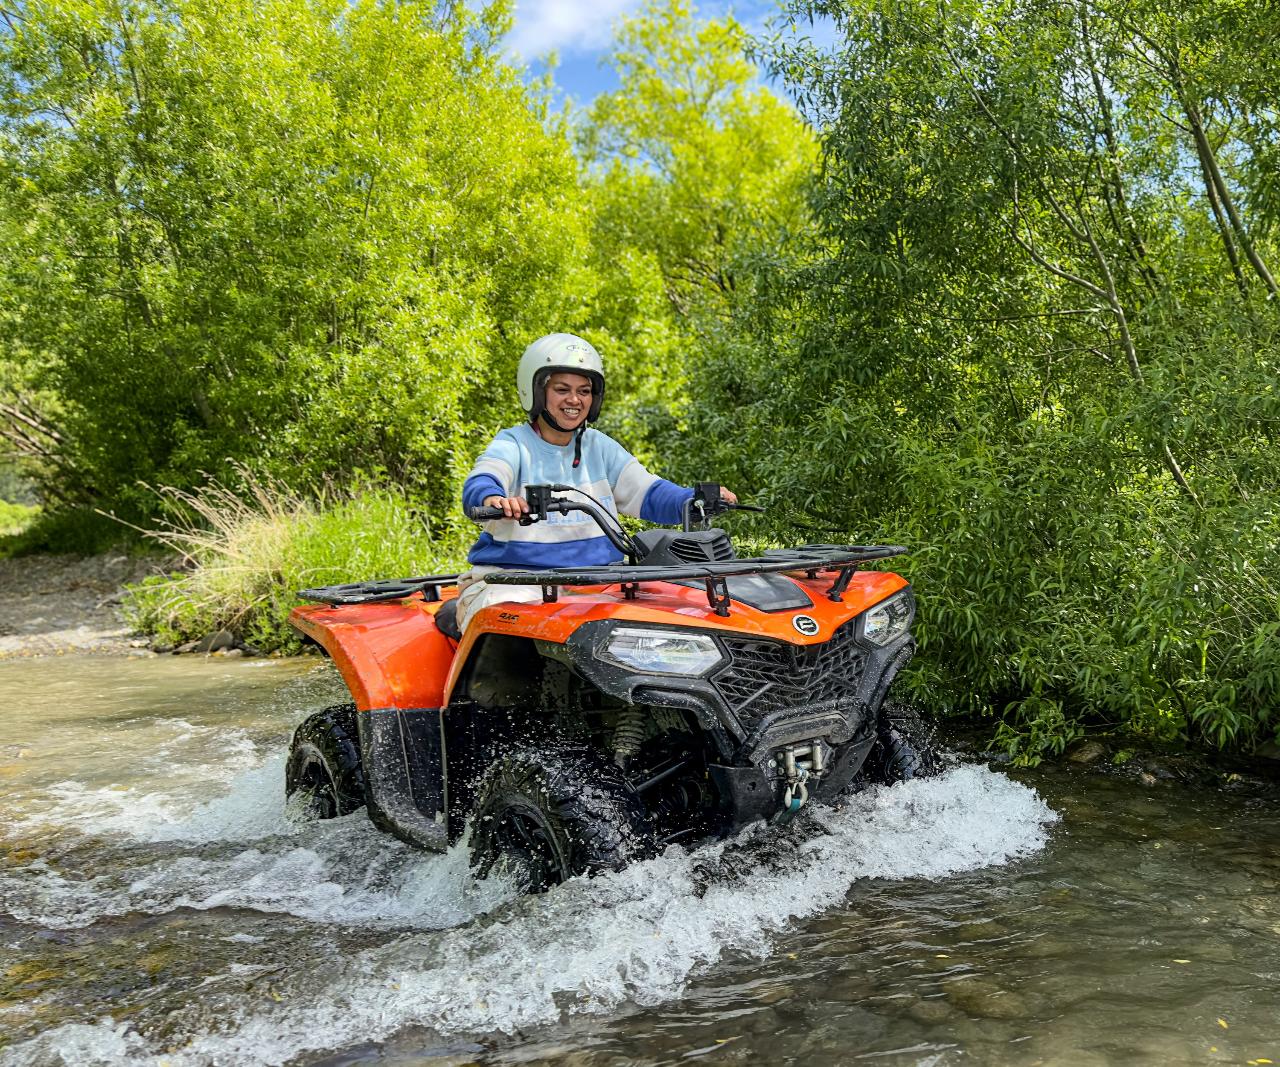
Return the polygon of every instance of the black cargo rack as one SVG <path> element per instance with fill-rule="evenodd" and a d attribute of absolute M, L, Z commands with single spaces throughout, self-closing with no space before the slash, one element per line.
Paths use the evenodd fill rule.
<path fill-rule="evenodd" d="M 621 585 L 625 598 L 634 600 L 643 582 L 702 580 L 705 584 L 709 606 L 719 615 L 727 617 L 730 598 L 726 579 L 731 577 L 802 570 L 812 580 L 821 572 L 837 572 L 826 597 L 839 603 L 859 564 L 906 554 L 905 546 L 882 545 L 868 546 L 806 545 L 795 548 L 767 550 L 762 556 L 721 562 L 675 566 L 612 565 L 550 570 L 505 570 L 486 574 L 482 580 L 487 584 L 541 586 L 544 602 L 555 602 L 560 586 Z"/>
<path fill-rule="evenodd" d="M 300 599 L 337 606 L 400 600 L 421 591 L 427 603 L 441 600 L 441 587 L 456 584 L 460 575 L 455 573 L 421 577 L 349 583 L 301 590 L 297 594 Z"/>

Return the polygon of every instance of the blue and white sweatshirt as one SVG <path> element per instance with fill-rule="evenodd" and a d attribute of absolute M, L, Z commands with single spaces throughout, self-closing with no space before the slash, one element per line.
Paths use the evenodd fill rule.
<path fill-rule="evenodd" d="M 579 467 L 573 468 L 574 444 L 560 446 L 547 442 L 528 423 L 500 431 L 476 462 L 463 487 L 462 500 L 465 511 L 482 505 L 487 496 L 522 496 L 526 485 L 562 484 L 575 486 L 595 497 L 611 514 L 622 513 L 660 524 L 680 523 L 684 503 L 694 492 L 648 472 L 631 454 L 607 435 L 589 427 L 583 436 Z M 484 522 L 484 530 L 468 555 L 470 563 L 511 568 L 548 568 L 611 564 L 623 558 L 591 518 L 582 512 L 549 515 L 545 520 L 525 526 L 509 519 Z"/>

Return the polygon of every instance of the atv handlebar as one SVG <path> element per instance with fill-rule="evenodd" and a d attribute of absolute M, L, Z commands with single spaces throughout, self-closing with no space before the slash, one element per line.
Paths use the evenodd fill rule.
<path fill-rule="evenodd" d="M 518 521 L 522 525 L 530 525 L 557 513 L 582 512 L 590 516 L 615 547 L 634 564 L 639 554 L 634 542 L 614 517 L 595 501 L 568 500 L 551 496 L 553 492 L 575 492 L 586 496 L 577 487 L 561 484 L 524 486 L 525 498 L 528 505 L 528 513 L 518 517 L 509 517 L 502 508 L 481 505 L 468 510 L 468 517 L 479 522 L 498 520 Z M 692 497 L 683 506 L 682 525 L 686 531 L 693 529 L 695 523 L 707 527 L 712 516 L 730 510 L 764 511 L 758 507 L 728 502 L 721 497 L 722 487 L 716 483 L 697 483 Z"/>
<path fill-rule="evenodd" d="M 474 521 L 481 522 L 493 520 L 500 520 L 506 518 L 505 512 L 500 508 L 481 505 L 468 510 L 468 517 Z"/>
<path fill-rule="evenodd" d="M 609 515 L 593 502 L 567 500 L 550 496 L 555 491 L 581 491 L 572 486 L 556 484 L 552 485 L 530 485 L 525 487 L 525 498 L 529 506 L 528 513 L 512 521 L 517 521 L 522 525 L 529 525 L 543 520 L 550 514 L 566 514 L 572 512 L 582 512 L 590 516 L 615 547 L 633 564 L 637 561 L 638 552 L 630 537 L 613 516 Z M 503 509 L 483 505 L 469 510 L 469 517 L 476 521 L 500 520 L 508 518 Z"/>
<path fill-rule="evenodd" d="M 526 486 L 526 493 L 531 495 L 526 497 L 530 505 L 529 512 L 520 516 L 507 516 L 502 508 L 481 505 L 468 510 L 468 517 L 475 521 L 506 520 L 517 521 L 525 526 L 544 519 L 548 514 L 581 511 L 595 515 L 596 509 L 590 504 L 549 498 L 544 501 L 536 501 L 536 490 L 549 487 L 535 486 Z"/>

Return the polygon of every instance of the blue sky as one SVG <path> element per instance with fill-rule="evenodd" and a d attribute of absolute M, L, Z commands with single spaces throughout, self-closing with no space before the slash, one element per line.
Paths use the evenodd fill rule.
<path fill-rule="evenodd" d="M 612 27 L 621 16 L 634 12 L 642 6 L 644 0 L 516 0 L 514 29 L 506 41 L 507 50 L 538 74 L 545 69 L 543 58 L 554 51 L 559 57 L 554 77 L 560 91 L 579 105 L 587 105 L 598 93 L 617 87 L 613 70 L 600 64 L 612 39 Z M 765 23 L 780 7 L 774 0 L 707 0 L 697 5 L 697 16 L 703 18 L 716 17 L 731 11 L 749 30 L 762 30 Z"/>

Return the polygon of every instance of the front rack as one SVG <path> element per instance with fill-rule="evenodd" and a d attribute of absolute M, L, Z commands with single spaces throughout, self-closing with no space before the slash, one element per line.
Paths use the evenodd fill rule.
<path fill-rule="evenodd" d="M 510 585 L 533 585 L 541 587 L 544 602 L 556 602 L 560 587 L 621 585 L 625 599 L 635 599 L 643 582 L 701 580 L 705 585 L 709 605 L 717 615 L 728 616 L 730 599 L 727 580 L 734 577 L 802 570 L 810 580 L 825 572 L 836 572 L 826 597 L 839 603 L 859 564 L 906 554 L 906 547 L 886 545 L 866 546 L 805 545 L 794 548 L 767 550 L 762 556 L 721 562 L 678 566 L 613 565 L 547 570 L 504 570 L 483 575 L 485 584 Z M 402 600 L 420 592 L 428 603 L 440 601 L 442 587 L 458 583 L 459 573 L 421 577 L 351 583 L 299 590 L 299 599 L 339 606 Z"/>
<path fill-rule="evenodd" d="M 812 580 L 821 572 L 837 572 L 826 597 L 839 603 L 859 564 L 906 554 L 907 547 L 886 545 L 866 546 L 807 545 L 795 548 L 767 550 L 762 556 L 722 562 L 676 566 L 613 565 L 551 570 L 505 570 L 487 574 L 481 579 L 487 584 L 510 585 L 539 585 L 545 602 L 555 602 L 560 587 L 620 584 L 626 599 L 635 599 L 643 582 L 701 580 L 705 584 L 709 606 L 720 616 L 727 616 L 730 599 L 727 578 L 801 570 Z"/>

